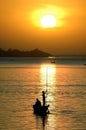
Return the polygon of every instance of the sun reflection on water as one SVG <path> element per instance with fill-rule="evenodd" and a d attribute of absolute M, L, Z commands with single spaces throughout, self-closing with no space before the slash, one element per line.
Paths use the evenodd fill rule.
<path fill-rule="evenodd" d="M 50 103 L 50 109 L 55 109 L 54 106 L 53 102 L 54 104 L 56 99 L 55 98 L 55 94 L 56 90 L 55 92 L 56 88 L 56 66 L 54 65 L 48 64 L 50 65 L 43 64 L 42 66 L 41 64 L 40 75 L 40 80 L 42 88 L 41 89 L 45 91 L 46 91 L 46 101 L 49 105 Z"/>
<path fill-rule="evenodd" d="M 48 88 L 49 89 L 51 85 L 55 86 L 56 82 L 56 69 L 55 65 L 49 65 L 43 64 L 42 66 L 41 64 L 40 74 L 41 84 Z M 52 87 L 52 91 L 54 88 L 55 87 Z"/>

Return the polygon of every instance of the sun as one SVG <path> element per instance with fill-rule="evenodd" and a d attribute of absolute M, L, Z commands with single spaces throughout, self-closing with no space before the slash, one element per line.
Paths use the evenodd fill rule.
<path fill-rule="evenodd" d="M 46 28 L 50 29 L 50 28 L 54 29 L 61 28 L 66 25 L 65 23 L 65 19 L 68 15 L 67 11 L 63 8 L 51 5 L 45 5 L 45 7 L 36 9 L 32 11 L 34 12 L 31 13 L 30 21 L 31 19 L 31 24 L 33 24 L 33 26 L 37 28 L 41 28 L 42 30 L 42 28 L 46 29 Z"/>
<path fill-rule="evenodd" d="M 42 17 L 40 22 L 42 27 L 45 28 L 52 28 L 56 27 L 56 18 L 52 15 L 45 15 Z"/>

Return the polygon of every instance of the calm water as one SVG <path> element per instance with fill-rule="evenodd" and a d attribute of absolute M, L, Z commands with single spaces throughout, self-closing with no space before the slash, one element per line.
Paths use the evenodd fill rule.
<path fill-rule="evenodd" d="M 60 58 L 62 59 L 57 59 L 55 64 L 50 63 L 50 62 L 51 61 L 46 58 L 35 58 L 37 59 L 31 58 L 0 58 L 0 130 L 86 130 L 86 66 L 82 64 L 86 63 L 86 59 L 68 59 Z M 42 100 L 41 93 L 42 91 L 47 89 L 47 104 L 50 104 L 49 111 L 50 109 L 50 114 L 44 119 L 38 116 L 34 116 L 32 106 L 34 104 L 37 97 L 41 100 Z M 46 89 L 46 85 L 47 83 L 47 87 Z"/>

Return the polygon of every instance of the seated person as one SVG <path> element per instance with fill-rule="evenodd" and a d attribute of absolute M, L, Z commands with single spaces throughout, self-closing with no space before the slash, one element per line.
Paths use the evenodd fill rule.
<path fill-rule="evenodd" d="M 41 103 L 39 99 L 37 97 L 35 105 L 38 107 L 41 107 Z"/>

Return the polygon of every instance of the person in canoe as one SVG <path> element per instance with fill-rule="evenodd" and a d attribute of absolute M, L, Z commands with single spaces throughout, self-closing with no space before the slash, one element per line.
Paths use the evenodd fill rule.
<path fill-rule="evenodd" d="M 46 102 L 45 97 L 45 93 L 46 92 L 42 91 L 42 96 L 43 102 L 43 106 L 45 106 Z"/>
<path fill-rule="evenodd" d="M 41 107 L 41 103 L 39 99 L 37 97 L 35 105 L 38 107 Z"/>

